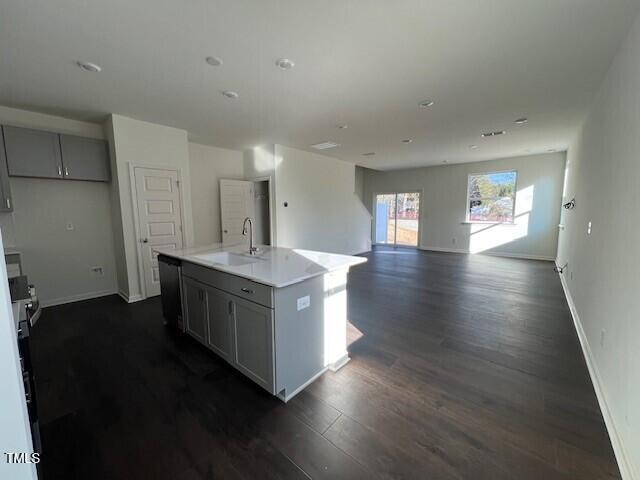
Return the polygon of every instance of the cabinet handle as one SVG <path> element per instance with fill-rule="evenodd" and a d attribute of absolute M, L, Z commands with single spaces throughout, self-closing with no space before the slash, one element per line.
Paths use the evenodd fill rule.
<path fill-rule="evenodd" d="M 65 176 L 69 176 L 68 168 L 66 167 L 64 168 Z"/>
<path fill-rule="evenodd" d="M 8 209 L 11 209 L 11 202 L 10 198 L 6 198 L 6 205 Z"/>
<path fill-rule="evenodd" d="M 254 290 L 247 288 L 243 288 L 245 287 L 241 288 L 241 291 L 246 293 L 249 294 L 253 294 L 254 292 Z"/>
<path fill-rule="evenodd" d="M 228 312 L 231 316 L 233 313 L 233 301 L 230 300 L 228 303 Z"/>
<path fill-rule="evenodd" d="M 27 404 L 31 404 L 32 402 L 31 381 L 29 372 L 23 372 L 22 377 L 23 375 L 23 381 L 24 385 L 26 402 Z"/>
<path fill-rule="evenodd" d="M 61 176 L 62 176 L 62 166 L 60 165 L 58 165 L 58 175 Z"/>

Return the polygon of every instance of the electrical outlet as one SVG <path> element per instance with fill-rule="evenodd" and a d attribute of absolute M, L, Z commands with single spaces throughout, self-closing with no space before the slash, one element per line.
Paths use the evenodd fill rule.
<path fill-rule="evenodd" d="M 600 342 L 600 347 L 603 348 L 604 348 L 605 340 L 605 333 L 606 333 L 604 329 L 602 331 L 601 329 Z"/>
<path fill-rule="evenodd" d="M 458 238 L 454 237 L 452 239 L 452 244 L 456 245 L 455 244 L 457 243 L 457 239 Z"/>
<path fill-rule="evenodd" d="M 592 229 L 592 222 L 590 221 L 588 222 L 587 233 L 589 235 L 591 235 Z"/>
<path fill-rule="evenodd" d="M 91 271 L 95 273 L 95 274 L 99 276 L 103 276 L 104 274 L 104 270 L 102 266 L 95 266 L 91 268 Z"/>
<path fill-rule="evenodd" d="M 74 230 L 74 226 L 72 222 L 67 222 L 66 225 L 66 230 L 68 231 L 72 231 Z"/>

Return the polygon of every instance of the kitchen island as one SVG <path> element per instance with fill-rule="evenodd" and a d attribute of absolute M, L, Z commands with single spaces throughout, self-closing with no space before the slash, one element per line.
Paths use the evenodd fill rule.
<path fill-rule="evenodd" d="M 163 258 L 171 258 L 178 276 L 179 300 L 170 295 L 172 280 L 160 269 L 160 279 L 164 305 L 180 302 L 183 331 L 217 354 L 257 384 L 286 402 L 329 369 L 337 370 L 349 360 L 347 349 L 347 274 L 350 267 L 366 262 L 366 258 L 290 248 L 259 246 L 257 252 L 250 254 L 246 245 L 225 246 L 218 244 L 205 247 L 181 249 L 155 248 L 162 266 Z"/>

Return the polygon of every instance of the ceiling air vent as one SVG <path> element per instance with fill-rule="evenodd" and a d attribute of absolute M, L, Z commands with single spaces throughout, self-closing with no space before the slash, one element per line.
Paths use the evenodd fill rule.
<path fill-rule="evenodd" d="M 499 131 L 487 132 L 481 134 L 482 137 L 487 138 L 489 137 L 502 135 L 506 133 L 506 131 L 502 130 Z"/>
<path fill-rule="evenodd" d="M 331 141 L 327 141 L 319 143 L 310 146 L 313 148 L 319 150 L 323 150 L 338 147 L 339 145 L 340 144 Z"/>

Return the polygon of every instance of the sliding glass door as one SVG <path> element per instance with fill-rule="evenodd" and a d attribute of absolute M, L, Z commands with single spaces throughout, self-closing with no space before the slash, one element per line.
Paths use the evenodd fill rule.
<path fill-rule="evenodd" d="M 375 243 L 379 244 L 413 246 L 418 246 L 419 218 L 420 192 L 401 192 L 403 193 L 380 194 L 376 195 L 375 208 Z"/>

